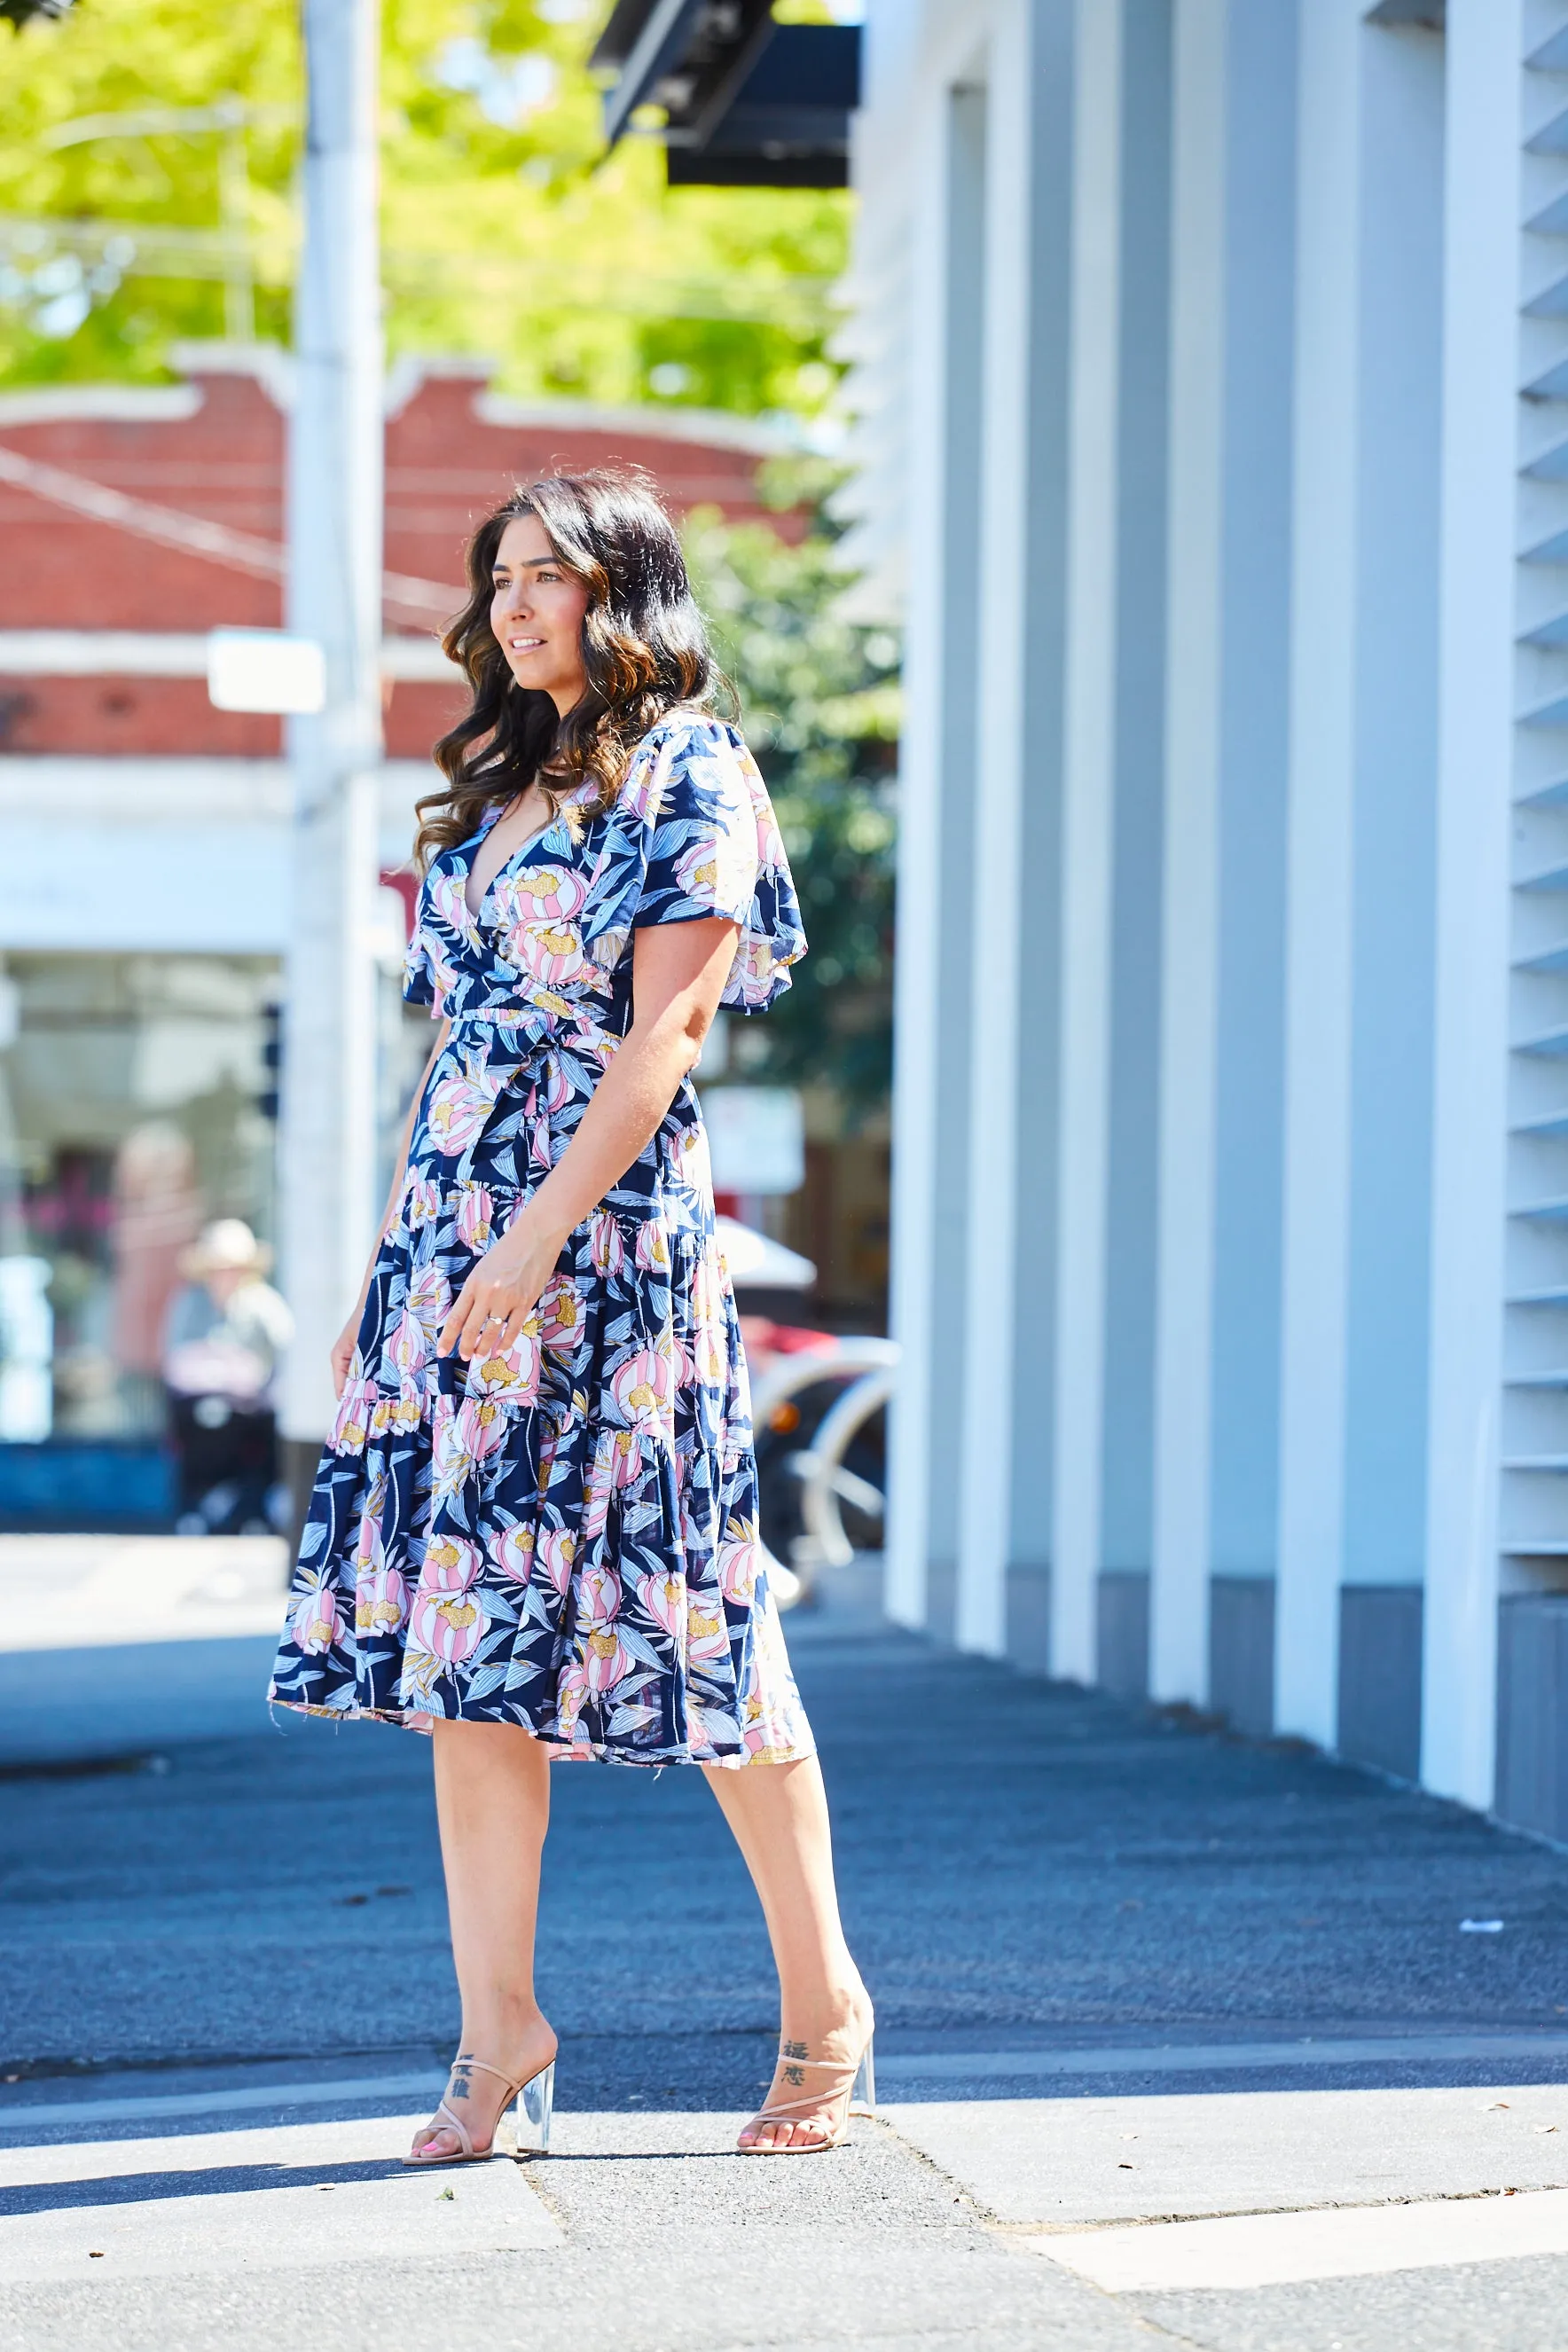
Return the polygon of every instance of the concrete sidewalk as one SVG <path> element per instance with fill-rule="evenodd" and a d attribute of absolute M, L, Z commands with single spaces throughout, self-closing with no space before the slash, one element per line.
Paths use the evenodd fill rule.
<path fill-rule="evenodd" d="M 1568 2267 L 1568 1860 L 1463 1813 L 1296 1750 L 1236 1743 L 981 1662 L 941 1656 L 878 1623 L 859 1599 L 793 1618 L 789 1635 L 828 1772 L 850 1933 L 879 2002 L 882 2116 L 830 2158 L 758 2163 L 727 2154 L 773 2046 L 769 1963 L 749 1885 L 698 1775 L 559 1771 L 540 1955 L 542 1999 L 563 2034 L 558 2150 L 546 2164 L 410 2179 L 394 2160 L 443 2068 L 456 2022 L 424 1741 L 386 1727 L 267 1721 L 240 1636 L 232 1643 L 225 1738 L 174 1737 L 184 1702 L 124 1654 L 36 1651 L 26 1659 L 39 1717 L 95 1718 L 133 1681 L 148 1736 L 81 1771 L 60 1752 L 11 1764 L 0 1786 L 0 2348 L 206 2347 L 237 2328 L 258 2346 L 363 2347 L 434 2334 L 445 2347 L 569 2331 L 576 2352 L 727 2352 L 739 2347 L 1195 2344 L 1248 2352 L 1472 2346 L 1561 2352 Z"/>

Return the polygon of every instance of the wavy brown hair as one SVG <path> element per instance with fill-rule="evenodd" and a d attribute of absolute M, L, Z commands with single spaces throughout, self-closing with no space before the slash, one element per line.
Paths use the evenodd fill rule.
<path fill-rule="evenodd" d="M 470 599 L 442 639 L 443 651 L 468 677 L 473 696 L 468 714 L 433 747 L 447 787 L 419 801 L 416 858 L 422 868 L 433 855 L 469 839 L 488 812 L 538 781 L 555 814 L 567 794 L 592 779 L 597 790 L 581 804 L 590 817 L 614 805 L 637 742 L 675 707 L 709 705 L 718 677 L 674 526 L 647 478 L 630 472 L 595 470 L 547 478 L 520 488 L 475 530 L 465 554 Z M 510 521 L 531 514 L 540 519 L 562 568 L 589 592 L 580 643 L 588 685 L 576 705 L 563 718 L 549 694 L 519 686 L 490 625 L 493 569 L 502 535 Z"/>

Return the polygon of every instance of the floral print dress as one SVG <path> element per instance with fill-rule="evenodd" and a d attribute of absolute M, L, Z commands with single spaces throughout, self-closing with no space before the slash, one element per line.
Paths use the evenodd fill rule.
<path fill-rule="evenodd" d="M 471 1267 L 561 1156 L 631 1019 L 633 931 L 643 925 L 724 916 L 742 927 L 723 1003 L 751 1013 L 772 1003 L 806 946 L 782 843 L 762 779 L 735 728 L 681 714 L 645 737 L 609 814 L 552 824 L 501 868 L 474 919 L 464 888 L 483 832 L 434 859 L 421 894 L 404 993 L 452 1022 L 418 1106 L 401 1197 L 378 1252 L 353 1360 L 314 1487 L 270 1697 L 286 1707 L 428 1727 L 437 1717 L 515 1722 L 561 1755 L 650 1766 L 789 1760 L 813 1752 L 760 1550 L 746 1375 L 730 1281 L 716 1243 L 707 1144 L 695 1093 L 684 1081 L 658 1133 L 624 1178 L 569 1238 L 533 1316 L 504 1354 L 437 1357 L 436 1338 Z"/>

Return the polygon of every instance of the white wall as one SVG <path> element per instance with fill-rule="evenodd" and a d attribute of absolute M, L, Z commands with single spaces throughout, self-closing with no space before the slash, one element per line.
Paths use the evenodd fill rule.
<path fill-rule="evenodd" d="M 902 480 L 873 467 L 849 498 L 883 604 L 909 620 L 895 1185 L 895 1328 L 910 1348 L 895 1436 L 889 1598 L 904 1622 L 1086 1682 L 1105 1673 L 1109 1586 L 1148 1579 L 1148 1687 L 1377 1759 L 1382 1673 L 1431 1786 L 1483 1805 L 1492 1798 L 1500 1479 L 1521 1517 L 1500 1530 L 1515 1580 L 1568 1578 L 1562 1471 L 1502 1462 L 1503 1400 L 1521 1461 L 1568 1428 L 1556 1326 L 1521 1323 L 1503 1374 L 1507 1150 L 1514 1151 L 1516 1273 L 1563 1245 L 1520 1216 L 1568 1155 L 1568 1125 L 1507 1143 L 1510 986 L 1524 1026 L 1568 991 L 1563 971 L 1510 967 L 1508 854 L 1516 699 L 1556 694 L 1552 739 L 1522 732 L 1521 854 L 1568 863 L 1568 627 L 1559 574 L 1522 573 L 1521 608 L 1546 634 L 1514 651 L 1520 305 L 1563 264 L 1555 214 L 1521 243 L 1521 205 L 1568 204 L 1558 150 L 1520 176 L 1524 47 L 1552 38 L 1536 80 L 1568 71 L 1568 0 L 1449 0 L 1448 34 L 1373 19 L 1364 0 L 1003 0 L 963 11 L 870 0 L 871 106 L 858 135 L 868 241 L 889 283 L 900 235 L 912 253 L 910 331 L 900 357 L 862 265 L 861 378 L 909 425 Z M 1568 541 L 1562 415 L 1524 408 L 1528 513 Z M 966 191 L 943 130 L 961 83 L 984 84 L 984 158 Z M 1545 401 L 1568 399 L 1568 358 L 1526 319 L 1527 364 L 1556 367 Z M 1383 1626 L 1405 1646 L 1393 1658 L 1359 1654 Z M 1524 947 L 1552 925 L 1522 894 Z M 1117 1671 L 1141 1634 L 1129 1601 Z"/>

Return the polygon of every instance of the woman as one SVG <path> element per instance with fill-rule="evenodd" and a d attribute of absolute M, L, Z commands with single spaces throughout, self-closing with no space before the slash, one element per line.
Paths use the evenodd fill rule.
<path fill-rule="evenodd" d="M 379 1244 L 332 1358 L 340 1406 L 317 1480 L 271 1696 L 287 1706 L 430 1729 L 463 2035 L 444 2100 L 407 2160 L 433 2166 L 488 2156 L 514 2096 L 521 2136 L 546 2141 L 556 2040 L 532 1992 L 535 1916 L 552 1757 L 702 1767 L 753 1875 L 781 1979 L 781 2053 L 770 2096 L 738 2143 L 748 2154 L 821 2150 L 842 2139 L 861 2068 L 868 2089 L 871 2008 L 839 1927 L 823 1782 L 762 1566 L 745 1374 L 730 1283 L 716 1248 L 706 1141 L 689 1076 L 716 1007 L 764 1010 L 805 950 L 795 894 L 764 787 L 736 730 L 708 714 L 714 672 L 674 530 L 654 497 L 637 482 L 595 473 L 534 483 L 481 525 L 468 552 L 470 602 L 444 642 L 473 687 L 470 713 L 436 749 L 448 788 L 422 803 L 418 852 L 427 866 L 405 991 L 441 1024 L 407 1126 Z"/>

